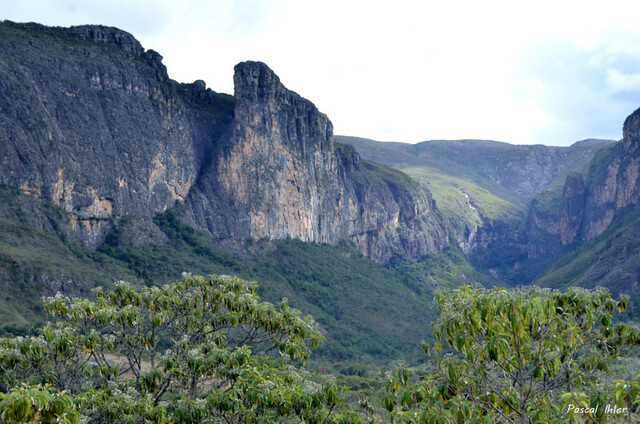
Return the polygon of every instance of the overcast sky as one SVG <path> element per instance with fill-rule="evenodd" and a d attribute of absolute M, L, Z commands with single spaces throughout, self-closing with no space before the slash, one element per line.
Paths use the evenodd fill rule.
<path fill-rule="evenodd" d="M 480 138 L 523 144 L 566 145 L 585 138 L 621 138 L 622 121 L 640 105 L 640 1 L 620 1 L 462 1 L 236 0 L 120 0 L 98 1 L 60 0 L 0 0 L 0 19 L 64 26 L 92 23 L 116 26 L 131 33 L 148 49 L 153 49 L 163 55 L 170 77 L 184 83 L 202 79 L 215 91 L 233 93 L 233 65 L 244 60 L 259 60 L 269 64 L 285 85 L 311 101 L 332 120 L 336 134 L 358 136 L 383 141 L 417 142 L 432 139 Z"/>

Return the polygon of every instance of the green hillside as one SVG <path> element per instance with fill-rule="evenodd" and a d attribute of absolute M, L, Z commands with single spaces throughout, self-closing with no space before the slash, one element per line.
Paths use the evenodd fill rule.
<path fill-rule="evenodd" d="M 169 211 L 156 217 L 153 222 L 168 236 L 164 243 L 145 243 L 137 246 L 131 232 L 133 218 L 127 218 L 95 252 L 62 232 L 64 219 L 55 207 L 43 208 L 36 200 L 5 186 L 0 192 L 3 201 L 0 207 L 0 282 L 3 292 L 0 302 L 0 333 L 24 334 L 44 320 L 39 297 L 61 291 L 68 295 L 90 295 L 90 289 L 97 286 L 109 286 L 116 280 L 126 280 L 138 285 L 144 284 L 159 285 L 176 281 L 184 272 L 234 275 L 259 282 L 260 294 L 265 300 L 276 302 L 286 297 L 291 305 L 314 317 L 326 332 L 326 341 L 316 352 L 316 361 L 327 365 L 337 360 L 379 364 L 392 359 L 403 359 L 413 362 L 424 359 L 420 346 L 422 341 L 430 339 L 430 324 L 436 315 L 432 304 L 433 290 L 438 287 L 451 287 L 480 281 L 492 286 L 492 279 L 473 270 L 460 250 L 455 246 L 427 255 L 419 261 L 397 257 L 385 266 L 372 262 L 347 243 L 336 246 L 290 240 L 273 242 L 266 240 L 246 240 L 246 255 L 235 255 L 220 249 L 208 236 L 202 235 L 180 221 L 177 213 Z"/>
<path fill-rule="evenodd" d="M 57 291 L 63 291 L 71 295 L 88 295 L 91 288 L 100 285 L 108 285 L 114 281 L 124 279 L 136 282 L 135 274 L 124 264 L 105 255 L 91 250 L 69 238 L 59 230 L 63 215 L 55 208 L 43 206 L 33 198 L 20 194 L 19 190 L 0 185 L 0 289 L 3 293 L 0 297 L 0 334 L 7 332 L 22 333 L 42 323 L 43 315 L 41 308 L 40 296 L 53 294 Z"/>
<path fill-rule="evenodd" d="M 522 212 L 521 207 L 500 197 L 469 179 L 454 176 L 435 167 L 423 166 L 408 166 L 399 168 L 411 177 L 429 188 L 448 227 L 456 234 L 463 234 L 476 230 L 486 221 L 515 221 L 521 218 Z"/>
<path fill-rule="evenodd" d="M 636 317 L 640 315 L 640 245 L 637 240 L 637 236 L 640 232 L 640 211 L 631 211 L 617 220 L 601 235 L 581 245 L 574 251 L 563 257 L 551 267 L 541 276 L 535 280 L 533 284 L 565 290 L 567 287 L 578 286 L 587 288 L 604 287 L 616 294 L 624 293 L 632 296 L 629 309 L 629 313 Z"/>
<path fill-rule="evenodd" d="M 421 358 L 420 347 L 422 341 L 430 338 L 430 324 L 434 318 L 434 311 L 431 305 L 434 287 L 452 286 L 479 281 L 492 284 L 493 280 L 474 271 L 459 250 L 453 247 L 426 256 L 419 261 L 397 257 L 386 266 L 372 262 L 347 243 L 334 246 L 289 239 L 280 241 L 258 240 L 246 240 L 247 253 L 243 256 L 231 254 L 219 248 L 206 236 L 198 233 L 180 221 L 177 214 L 171 211 L 157 216 L 154 221 L 170 239 L 165 245 L 146 245 L 136 249 L 121 244 L 120 234 L 116 231 L 99 250 L 125 263 L 143 279 L 155 283 L 167 282 L 178 278 L 182 272 L 228 274 L 260 282 L 260 296 L 274 302 L 286 297 L 291 305 L 314 317 L 327 332 L 327 342 L 316 351 L 321 358 L 369 362 L 400 357 L 412 361 Z"/>

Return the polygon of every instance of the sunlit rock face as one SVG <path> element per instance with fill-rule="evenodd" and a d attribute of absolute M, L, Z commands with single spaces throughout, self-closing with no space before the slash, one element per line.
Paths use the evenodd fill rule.
<path fill-rule="evenodd" d="M 616 215 L 622 210 L 635 207 L 640 197 L 640 108 L 627 118 L 623 126 L 623 140 L 615 145 L 597 161 L 593 162 L 586 180 L 587 188 L 587 194 L 584 219 L 581 235 L 583 239 L 588 240 L 602 233 L 610 224 Z"/>
<path fill-rule="evenodd" d="M 448 240 L 430 195 L 408 179 L 405 175 L 386 168 L 382 174 L 373 165 L 363 162 L 352 148 L 334 144 L 332 123 L 312 103 L 284 87 L 277 76 L 264 63 L 245 62 L 235 66 L 235 118 L 208 171 L 201 179 L 189 202 L 197 225 L 206 229 L 216 238 L 230 247 L 247 239 L 280 239 L 288 237 L 309 241 L 335 244 L 341 240 L 351 240 L 365 254 L 379 261 L 386 261 L 394 254 L 406 254 L 416 257 L 444 246 Z"/>

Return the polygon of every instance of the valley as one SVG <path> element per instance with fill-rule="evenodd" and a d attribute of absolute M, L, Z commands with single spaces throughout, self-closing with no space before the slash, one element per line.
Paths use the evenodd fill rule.
<path fill-rule="evenodd" d="M 434 293 L 469 284 L 481 287 L 514 286 L 532 283 L 555 288 L 604 286 L 616 295 L 627 294 L 639 298 L 636 240 L 640 130 L 637 112 L 626 121 L 623 141 L 587 139 L 567 147 L 521 146 L 486 140 L 436 140 L 407 144 L 333 135 L 333 123 L 308 100 L 287 89 L 273 70 L 262 62 L 242 62 L 235 67 L 235 94 L 216 93 L 200 80 L 187 85 L 172 81 L 159 53 L 144 49 L 132 35 L 115 28 L 93 25 L 59 28 L 5 21 L 0 24 L 0 185 L 0 282 L 3 292 L 0 305 L 3 334 L 28 334 L 44 322 L 39 297 L 60 291 L 71 296 L 89 296 L 93 288 L 126 279 L 136 286 L 168 284 L 180 278 L 183 272 L 234 275 L 259 282 L 259 295 L 273 303 L 286 297 L 294 307 L 315 317 L 327 339 L 314 358 L 321 365 L 342 361 L 379 365 L 398 358 L 414 364 L 424 360 L 420 343 L 432 339 L 430 325 L 436 314 L 432 304 Z M 632 303 L 627 314 L 634 318 L 640 309 Z"/>

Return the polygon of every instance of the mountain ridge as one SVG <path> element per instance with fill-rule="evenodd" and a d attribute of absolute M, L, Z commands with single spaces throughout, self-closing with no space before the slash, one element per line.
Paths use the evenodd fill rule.
<path fill-rule="evenodd" d="M 480 171 L 486 172 L 484 178 L 501 187 L 506 193 L 502 193 L 510 201 L 523 204 L 525 200 L 545 188 L 559 174 L 564 170 L 575 166 L 558 163 L 568 158 L 570 162 L 579 162 L 580 157 L 585 158 L 593 154 L 598 149 L 615 141 L 611 140 L 585 139 L 568 146 L 516 145 L 500 141 L 467 139 L 457 140 L 430 140 L 412 144 L 392 142 L 382 142 L 356 137 L 336 136 L 337 141 L 352 145 L 358 149 L 365 158 L 401 168 L 405 165 L 424 165 L 426 160 L 430 162 L 444 159 L 444 163 L 439 164 L 441 169 L 451 166 L 462 175 L 482 177 Z M 504 164 L 503 169 L 516 168 L 531 169 L 531 166 L 516 166 L 525 163 L 523 159 L 536 154 L 544 154 L 538 161 L 549 160 L 549 164 L 539 165 L 543 172 L 532 172 L 530 176 L 523 172 L 517 180 L 520 188 L 509 184 L 513 179 L 496 176 L 499 164 L 493 162 L 499 154 L 501 162 L 510 156 L 513 163 Z M 453 162 L 452 155 L 456 155 L 456 159 L 462 161 L 462 166 Z M 405 154 L 397 158 L 393 156 L 394 150 Z M 466 152 L 461 151 L 460 146 L 465 146 Z M 577 152 L 572 156 L 573 150 Z M 517 197 L 523 197 L 518 201 Z M 408 161 L 403 162 L 397 159 Z"/>
<path fill-rule="evenodd" d="M 170 79 L 159 53 L 144 49 L 132 35 L 113 27 L 90 25 L 68 28 L 54 28 L 33 24 L 0 23 L 2 36 L 0 106 L 2 148 L 0 162 L 8 165 L 0 173 L 0 181 L 65 210 L 74 233 L 91 247 L 98 247 L 123 216 L 139 216 L 148 233 L 157 233 L 151 217 L 179 204 L 187 205 L 185 218 L 229 249 L 240 250 L 247 239 L 282 239 L 290 237 L 335 244 L 342 240 L 352 240 L 360 251 L 383 263 L 396 253 L 416 257 L 444 247 L 449 240 L 428 192 L 393 172 L 362 163 L 355 152 L 334 146 L 331 123 L 312 103 L 287 89 L 264 63 L 244 62 L 235 68 L 236 97 L 220 94 L 208 89 L 202 81 L 182 85 Z M 414 229 L 409 236 L 401 237 L 396 230 L 400 224 Z"/>

